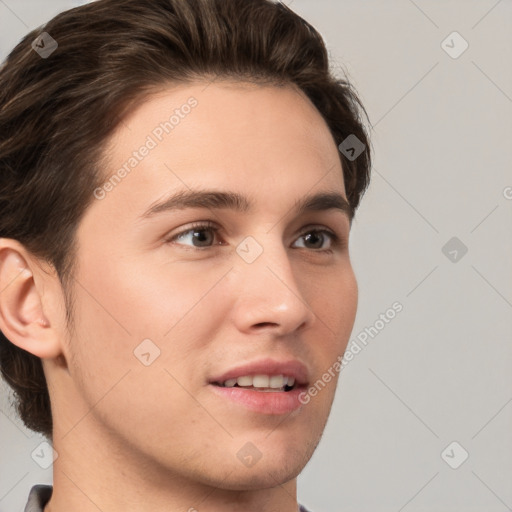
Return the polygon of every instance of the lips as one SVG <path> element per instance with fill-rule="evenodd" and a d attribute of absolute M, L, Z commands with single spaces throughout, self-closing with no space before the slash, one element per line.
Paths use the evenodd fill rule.
<path fill-rule="evenodd" d="M 260 415 L 272 416 L 289 414 L 300 411 L 304 406 L 300 399 L 301 394 L 308 384 L 309 376 L 306 366 L 298 360 L 291 360 L 279 361 L 268 358 L 239 365 L 212 377 L 208 382 L 208 387 L 228 408 L 230 414 L 237 414 L 240 410 L 244 415 L 249 411 Z M 280 388 L 273 388 L 279 383 L 283 384 Z M 292 385 L 284 385 L 285 380 Z M 265 387 L 267 383 L 271 387 Z"/>

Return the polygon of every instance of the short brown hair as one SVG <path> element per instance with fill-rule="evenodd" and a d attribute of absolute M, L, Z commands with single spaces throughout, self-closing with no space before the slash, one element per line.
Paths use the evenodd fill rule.
<path fill-rule="evenodd" d="M 313 27 L 282 3 L 265 0 L 100 0 L 64 12 L 30 33 L 12 51 L 0 69 L 0 237 L 16 239 L 37 257 L 54 266 L 66 294 L 68 321 L 71 307 L 67 294 L 76 253 L 75 233 L 80 220 L 93 198 L 93 192 L 103 181 L 100 164 L 105 143 L 134 102 L 153 88 L 169 83 L 185 83 L 217 77 L 258 83 L 295 84 L 307 95 L 326 121 L 337 145 L 352 134 L 365 146 L 363 152 L 354 160 L 340 152 L 347 198 L 354 213 L 369 182 L 371 164 L 369 142 L 361 114 L 366 112 L 349 81 L 335 76 L 329 68 L 329 59 L 322 37 Z M 0 366 L 3 377 L 13 389 L 16 409 L 25 426 L 52 439 L 52 422 L 49 393 L 40 359 L 14 345 L 0 332 Z M 44 31 L 59 44 L 52 54 L 43 59 L 31 46 Z"/>

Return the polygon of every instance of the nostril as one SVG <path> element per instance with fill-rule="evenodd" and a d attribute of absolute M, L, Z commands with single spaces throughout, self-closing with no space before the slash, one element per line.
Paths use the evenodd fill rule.
<path fill-rule="evenodd" d="M 277 324 L 269 322 L 264 322 L 254 325 L 257 327 L 271 327 L 277 325 Z"/>

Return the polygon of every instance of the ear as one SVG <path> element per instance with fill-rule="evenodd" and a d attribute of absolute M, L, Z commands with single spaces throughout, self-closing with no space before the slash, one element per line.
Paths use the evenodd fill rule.
<path fill-rule="evenodd" d="M 16 240 L 4 238 L 0 238 L 0 330 L 14 345 L 42 359 L 47 358 L 56 358 L 62 354 L 59 337 L 57 332 L 43 310 L 42 296 L 44 279 L 42 270 L 28 251 Z"/>

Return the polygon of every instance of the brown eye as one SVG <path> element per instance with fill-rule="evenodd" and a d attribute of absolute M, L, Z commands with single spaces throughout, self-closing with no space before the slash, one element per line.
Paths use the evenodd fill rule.
<path fill-rule="evenodd" d="M 219 228 L 218 228 L 210 223 L 198 223 L 174 235 L 165 241 L 169 243 L 177 242 L 181 245 L 191 245 L 182 243 L 182 240 L 188 236 L 192 243 L 192 247 L 199 248 L 207 248 L 212 246 L 215 235 Z"/>
<path fill-rule="evenodd" d="M 310 229 L 302 234 L 298 239 L 304 239 L 306 244 L 310 244 L 313 245 L 312 249 L 316 251 L 323 252 L 332 252 L 332 249 L 339 244 L 339 237 L 334 233 L 329 230 L 323 229 Z M 331 242 L 328 247 L 324 247 L 325 241 L 330 239 Z M 310 247 L 304 247 L 307 248 L 312 248 Z"/>
<path fill-rule="evenodd" d="M 173 235 L 165 241 L 168 243 L 173 243 L 198 249 L 207 249 L 215 245 L 215 235 L 220 229 L 211 223 L 196 223 L 178 233 Z M 324 228 L 319 228 L 315 229 L 311 228 L 299 235 L 299 240 L 304 240 L 305 244 L 298 248 L 310 249 L 314 252 L 325 253 L 332 253 L 335 248 L 341 245 L 341 241 L 338 235 L 331 231 Z M 184 243 L 184 241 L 188 238 L 191 243 Z"/>

